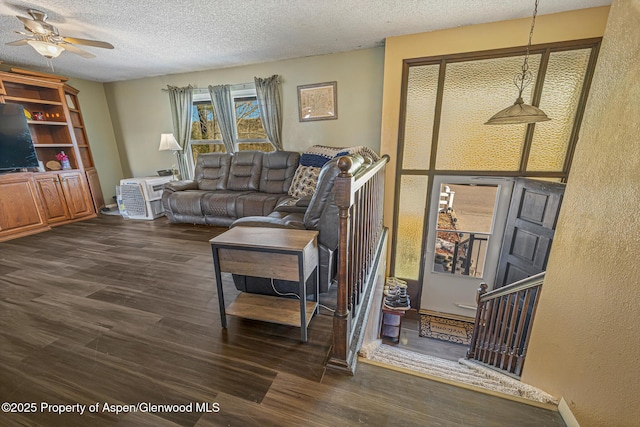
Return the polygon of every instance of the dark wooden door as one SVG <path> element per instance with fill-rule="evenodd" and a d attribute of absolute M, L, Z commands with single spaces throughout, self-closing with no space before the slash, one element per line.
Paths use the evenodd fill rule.
<path fill-rule="evenodd" d="M 514 186 L 499 261 L 495 287 L 498 288 L 546 270 L 547 263 L 564 192 L 565 184 L 518 178 Z"/>

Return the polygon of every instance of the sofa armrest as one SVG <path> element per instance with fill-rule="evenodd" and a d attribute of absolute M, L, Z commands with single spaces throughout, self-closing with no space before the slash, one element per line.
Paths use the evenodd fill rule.
<path fill-rule="evenodd" d="M 298 199 L 295 204 L 296 207 L 302 207 L 306 209 L 309 205 L 312 198 L 312 196 L 305 196 Z"/>
<path fill-rule="evenodd" d="M 167 191 L 167 190 L 171 192 L 189 190 L 198 190 L 198 185 L 196 181 L 188 180 L 184 180 L 180 181 L 174 181 L 164 184 L 164 190 Z"/>
<path fill-rule="evenodd" d="M 229 227 L 232 228 L 237 226 L 252 227 L 282 228 L 297 229 L 304 229 L 303 214 L 299 213 L 273 212 L 267 216 L 252 216 L 240 218 L 234 221 Z"/>
<path fill-rule="evenodd" d="M 299 199 L 292 197 L 288 197 L 276 205 L 274 209 L 275 212 L 294 213 L 305 213 L 309 203 L 310 198 L 309 196 L 308 200 Z"/>

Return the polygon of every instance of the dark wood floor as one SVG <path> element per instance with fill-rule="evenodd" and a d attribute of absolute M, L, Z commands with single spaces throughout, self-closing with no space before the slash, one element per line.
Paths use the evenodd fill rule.
<path fill-rule="evenodd" d="M 0 412 L 0 425 L 85 426 L 215 426 L 267 426 L 408 425 L 425 426 L 564 426 L 559 414 L 361 363 L 354 377 L 326 372 L 323 366 L 329 349 L 332 318 L 326 310 L 311 321 L 308 344 L 299 342 L 299 329 L 229 317 L 229 329 L 221 330 L 208 240 L 225 229 L 185 225 L 169 225 L 165 218 L 154 221 L 128 221 L 112 215 L 60 227 L 45 233 L 0 243 L 0 402 L 36 403 L 36 412 L 25 413 L 25 404 L 8 408 L 24 413 Z M 160 404 L 179 405 L 216 403 L 220 412 L 204 412 L 201 408 L 176 412 L 134 412 L 117 414 L 105 410 L 104 404 L 113 405 Z M 99 404 L 98 411 L 58 415 L 44 409 L 42 404 Z M 228 301 L 233 301 L 234 289 L 228 278 L 224 285 Z"/>

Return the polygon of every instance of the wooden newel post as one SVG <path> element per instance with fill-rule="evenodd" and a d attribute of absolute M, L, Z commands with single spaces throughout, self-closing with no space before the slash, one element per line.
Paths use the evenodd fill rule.
<path fill-rule="evenodd" d="M 351 317 L 348 306 L 348 288 L 349 266 L 350 224 L 349 218 L 353 195 L 351 189 L 352 175 L 350 171 L 353 164 L 351 158 L 345 156 L 338 159 L 338 166 L 341 171 L 335 180 L 334 188 L 336 205 L 339 210 L 339 221 L 338 264 L 337 279 L 338 283 L 337 298 L 337 307 L 333 319 L 333 345 L 331 358 L 333 364 L 348 367 L 348 352 Z"/>
<path fill-rule="evenodd" d="M 470 346 L 467 352 L 466 359 L 473 359 L 476 353 L 477 341 L 481 328 L 485 326 L 481 324 L 481 319 L 484 318 L 484 302 L 481 301 L 482 296 L 487 293 L 488 286 L 485 282 L 481 282 L 479 286 L 476 297 L 477 307 L 475 322 L 471 341 Z"/>

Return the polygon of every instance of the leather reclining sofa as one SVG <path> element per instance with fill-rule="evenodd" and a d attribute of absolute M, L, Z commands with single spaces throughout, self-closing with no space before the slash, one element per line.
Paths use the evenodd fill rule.
<path fill-rule="evenodd" d="M 287 194 L 297 168 L 300 154 L 296 152 L 279 151 L 268 153 L 246 151 L 233 154 L 219 153 L 199 154 L 193 180 L 172 182 L 165 185 L 162 200 L 167 217 L 171 223 L 187 223 L 234 227 L 239 226 L 318 230 L 320 293 L 327 292 L 335 274 L 335 262 L 338 243 L 338 209 L 334 201 L 334 183 L 339 171 L 336 158 L 326 163 L 319 174 L 315 192 L 311 198 L 297 199 Z M 276 280 L 277 292 L 270 279 L 234 275 L 234 283 L 239 290 L 252 293 L 273 294 L 290 292 L 297 289 L 297 283 Z M 352 174 L 366 162 L 362 156 L 350 154 L 353 163 Z"/>

